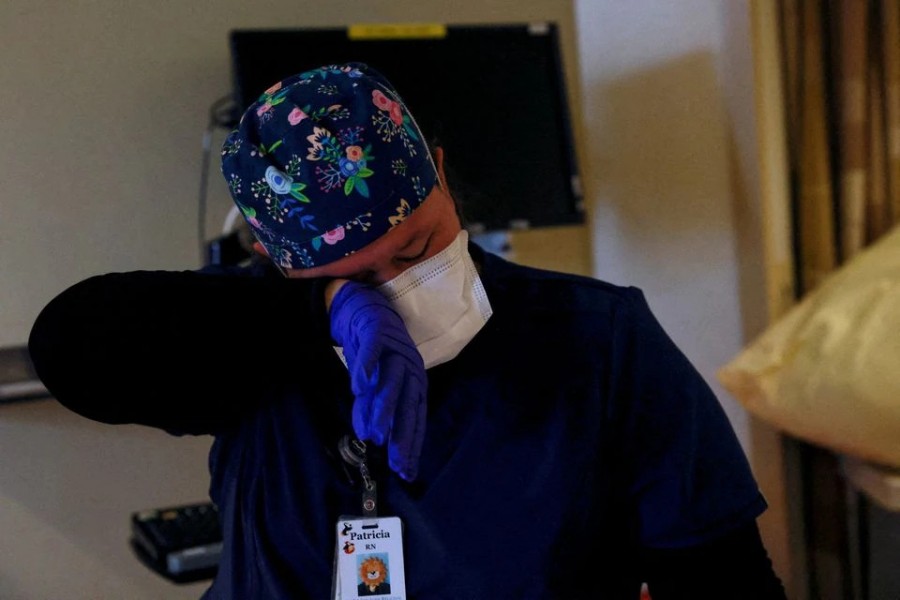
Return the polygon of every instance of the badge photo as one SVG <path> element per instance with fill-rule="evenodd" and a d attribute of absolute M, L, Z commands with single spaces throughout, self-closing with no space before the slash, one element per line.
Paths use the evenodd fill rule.
<path fill-rule="evenodd" d="M 341 600 L 355 600 L 363 598 L 375 598 L 383 600 L 406 600 L 402 536 L 402 523 L 398 517 L 343 519 L 336 524 L 337 597 Z"/>

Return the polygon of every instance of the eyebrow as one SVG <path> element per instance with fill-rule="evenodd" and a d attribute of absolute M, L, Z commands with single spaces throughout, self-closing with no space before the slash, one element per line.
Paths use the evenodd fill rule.
<path fill-rule="evenodd" d="M 395 258 L 402 262 L 411 262 L 419 259 L 423 257 L 427 252 L 434 234 L 433 230 L 428 236 L 422 249 L 420 252 L 413 256 L 404 256 L 396 255 Z M 399 250 L 404 250 L 412 245 L 412 241 Z"/>

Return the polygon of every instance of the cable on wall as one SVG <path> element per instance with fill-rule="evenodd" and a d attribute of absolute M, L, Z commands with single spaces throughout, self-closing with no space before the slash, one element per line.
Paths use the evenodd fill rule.
<path fill-rule="evenodd" d="M 216 128 L 230 129 L 237 125 L 236 105 L 231 94 L 218 99 L 210 106 L 208 123 L 202 139 L 202 154 L 200 182 L 198 196 L 198 217 L 197 230 L 199 253 L 201 264 L 206 264 L 206 220 L 208 187 L 209 179 L 208 172 L 211 155 L 212 138 Z"/>

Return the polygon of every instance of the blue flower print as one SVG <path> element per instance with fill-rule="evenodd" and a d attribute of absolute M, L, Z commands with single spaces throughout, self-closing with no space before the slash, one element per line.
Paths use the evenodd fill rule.
<path fill-rule="evenodd" d="M 310 203 L 310 199 L 302 192 L 308 184 L 294 182 L 291 176 L 282 172 L 273 166 L 269 166 L 266 171 L 265 178 L 251 183 L 251 191 L 254 198 L 262 198 L 265 202 L 267 210 L 272 213 L 272 217 L 281 222 L 281 214 L 287 212 L 287 205 L 293 204 L 295 200 L 306 203 Z"/>
<path fill-rule="evenodd" d="M 365 161 L 353 161 L 347 158 L 341 158 L 339 164 L 342 174 L 346 177 L 352 177 L 358 174 L 361 169 L 365 167 Z"/>
<path fill-rule="evenodd" d="M 266 182 L 272 190 L 277 194 L 289 194 L 294 180 L 288 175 L 282 172 L 273 166 L 269 166 L 266 170 L 265 175 Z"/>

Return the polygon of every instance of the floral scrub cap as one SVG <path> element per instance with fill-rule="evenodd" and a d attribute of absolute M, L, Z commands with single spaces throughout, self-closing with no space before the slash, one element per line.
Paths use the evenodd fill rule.
<path fill-rule="evenodd" d="M 245 112 L 237 129 L 228 136 L 222 148 L 222 171 L 233 199 L 258 240 L 263 244 L 272 260 L 285 268 L 307 268 L 327 264 L 359 250 L 401 222 L 423 202 L 437 180 L 435 167 L 424 138 L 397 92 L 382 75 L 360 62 L 343 65 L 327 66 L 295 75 L 273 85 Z"/>

